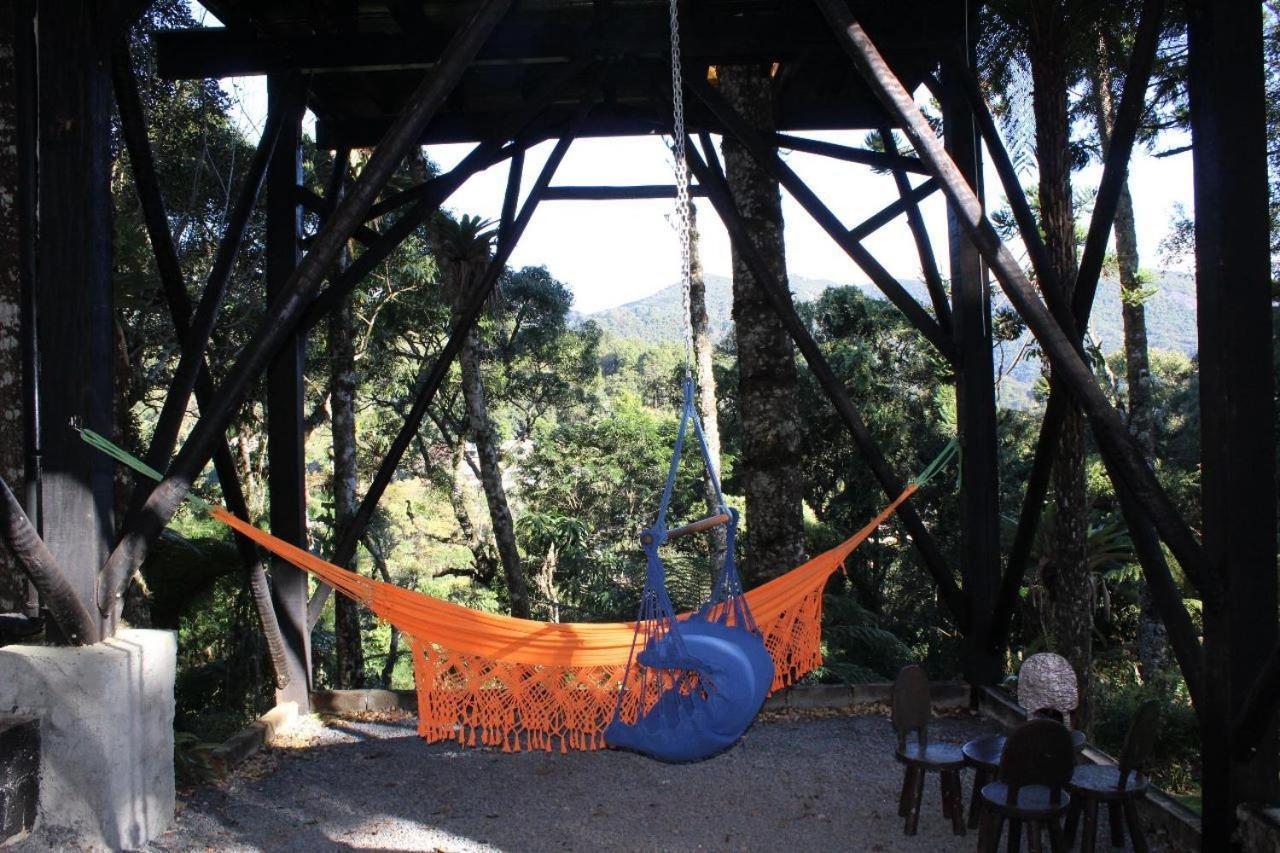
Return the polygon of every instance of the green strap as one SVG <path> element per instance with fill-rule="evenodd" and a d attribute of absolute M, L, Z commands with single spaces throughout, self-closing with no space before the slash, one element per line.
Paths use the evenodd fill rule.
<path fill-rule="evenodd" d="M 162 473 L 151 467 L 141 460 L 124 450 L 93 430 L 83 428 L 79 430 L 82 438 L 86 443 L 129 467 L 139 473 L 158 482 L 164 479 Z M 188 492 L 187 499 L 197 508 L 206 511 L 210 509 L 210 504 L 192 492 Z"/>
<path fill-rule="evenodd" d="M 164 480 L 161 473 L 99 434 L 84 427 L 79 433 L 85 442 L 138 472 L 156 481 Z M 909 482 L 920 488 L 930 481 L 958 455 L 959 450 L 958 439 L 952 438 L 935 459 Z M 211 506 L 196 494 L 189 492 L 186 498 L 197 508 L 207 511 Z"/>
<path fill-rule="evenodd" d="M 911 483 L 920 488 L 931 480 L 957 456 L 959 452 L 958 438 L 953 438 L 924 470 L 911 479 Z"/>

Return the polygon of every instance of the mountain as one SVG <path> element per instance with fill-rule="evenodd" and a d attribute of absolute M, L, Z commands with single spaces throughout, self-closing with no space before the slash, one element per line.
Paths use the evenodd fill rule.
<path fill-rule="evenodd" d="M 594 321 L 605 331 L 618 337 L 660 342 L 678 343 L 683 340 L 682 295 L 678 284 L 673 284 L 643 299 L 587 315 L 578 315 L 578 319 L 588 319 Z M 726 276 L 707 275 L 705 279 L 709 331 L 714 341 L 719 342 L 732 329 L 732 280 Z M 790 282 L 794 300 L 798 302 L 810 301 L 817 298 L 825 290 L 839 285 L 831 281 L 793 277 Z"/>
<path fill-rule="evenodd" d="M 1197 345 L 1195 283 L 1192 274 L 1170 270 L 1155 272 L 1149 288 L 1155 291 L 1145 303 L 1149 345 L 1153 348 L 1194 355 Z M 591 320 L 613 336 L 656 342 L 678 342 L 683 338 L 682 297 L 678 285 L 672 285 L 644 299 L 588 315 L 577 315 L 578 320 Z M 1039 376 L 1040 364 L 1035 358 L 1017 358 L 1031 338 L 1025 333 L 1021 340 L 1001 345 L 995 355 L 996 369 L 1018 362 L 1002 381 L 1002 399 L 1005 404 L 1021 409 L 1031 404 L 1030 390 Z M 1118 281 L 1102 278 L 1090 323 L 1090 337 L 1108 354 L 1123 348 L 1123 329 Z M 732 286 L 729 277 L 711 275 L 706 278 L 706 298 L 710 333 L 717 342 L 731 331 Z M 790 281 L 793 298 L 798 302 L 812 301 L 828 288 L 844 286 L 834 281 L 793 276 Z M 901 280 L 903 287 L 923 304 L 929 304 L 925 285 L 919 280 Z M 871 298 L 883 298 L 879 291 L 867 282 L 852 284 Z M 992 298 L 996 309 L 1009 306 L 1002 293 L 995 287 Z"/>

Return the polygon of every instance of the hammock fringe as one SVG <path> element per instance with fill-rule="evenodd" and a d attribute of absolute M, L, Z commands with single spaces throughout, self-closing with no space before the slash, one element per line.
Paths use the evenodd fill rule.
<path fill-rule="evenodd" d="M 419 734 L 429 742 L 454 740 L 461 745 L 494 747 L 505 751 L 590 751 L 606 748 L 602 733 L 611 720 L 625 678 L 635 623 L 544 623 L 476 611 L 350 572 L 240 520 L 220 507 L 211 507 L 211 515 L 285 560 L 320 578 L 398 628 L 409 639 L 418 697 Z M 744 594 L 776 667 L 771 693 L 790 685 L 821 664 L 821 618 L 824 584 L 858 546 L 917 490 L 914 483 L 857 534 L 831 550 Z M 622 720 L 634 721 L 644 710 L 638 697 L 647 691 L 623 690 Z"/>

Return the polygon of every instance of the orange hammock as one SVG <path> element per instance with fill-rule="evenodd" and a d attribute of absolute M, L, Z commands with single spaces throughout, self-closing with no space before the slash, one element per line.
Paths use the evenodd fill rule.
<path fill-rule="evenodd" d="M 496 746 L 507 752 L 525 749 L 597 749 L 605 746 L 602 734 L 613 715 L 636 627 L 631 623 L 545 623 L 477 611 L 348 571 L 252 526 L 219 507 L 209 507 L 212 515 L 263 547 L 364 605 L 410 638 L 419 709 L 419 733 L 431 743 L 452 738 L 465 745 Z M 745 594 L 776 667 L 772 692 L 787 686 L 820 665 L 822 593 L 829 576 L 842 567 L 847 557 L 917 489 L 914 483 L 859 532 L 836 547 Z M 624 692 L 623 717 L 633 720 L 641 709 L 635 707 L 635 690 Z"/>

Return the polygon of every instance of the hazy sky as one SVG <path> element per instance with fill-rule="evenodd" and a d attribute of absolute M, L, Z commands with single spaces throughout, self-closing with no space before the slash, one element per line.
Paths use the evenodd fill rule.
<path fill-rule="evenodd" d="M 667 200 L 620 202 L 549 201 L 540 206 L 510 260 L 514 266 L 543 265 L 575 292 L 575 309 L 589 313 L 645 297 L 678 280 L 678 240 L 668 218 L 675 204 Z M 638 184 L 671 183 L 669 152 L 659 137 L 583 139 L 573 143 L 552 184 Z M 1163 266 L 1157 247 L 1167 233 L 1176 204 L 1192 210 L 1191 154 L 1158 159 L 1139 149 L 1129 169 L 1143 267 Z M 786 160 L 849 228 L 897 198 L 892 176 L 873 173 L 866 167 L 802 153 L 787 153 Z M 851 283 L 869 280 L 786 193 L 783 196 L 788 271 L 794 275 Z M 498 218 L 508 167 L 503 164 L 474 177 L 445 204 L 456 213 Z M 920 277 L 918 257 L 905 222 L 901 217 L 867 239 L 866 246 L 893 273 L 903 278 Z M 708 203 L 698 201 L 704 267 L 709 273 L 729 275 L 731 267 L 728 239 Z M 260 126 L 265 112 L 265 77 L 223 80 L 224 87 L 237 101 L 240 120 L 248 132 Z M 940 192 L 933 195 L 922 206 L 945 277 L 947 256 L 945 214 Z M 445 170 L 463 158 L 470 145 L 428 146 L 429 158 Z M 530 151 L 523 173 L 525 189 L 532 184 L 554 143 L 546 142 Z M 1095 164 L 1073 176 L 1078 190 L 1095 188 L 1102 168 Z M 998 180 L 987 165 L 988 206 L 994 209 L 1004 204 Z M 802 134 L 860 146 L 866 132 Z M 1024 185 L 1034 183 L 1034 173 L 1023 175 Z M 1179 144 L 1174 140 L 1161 141 L 1167 148 Z M 193 4 L 199 20 L 202 10 Z"/>

